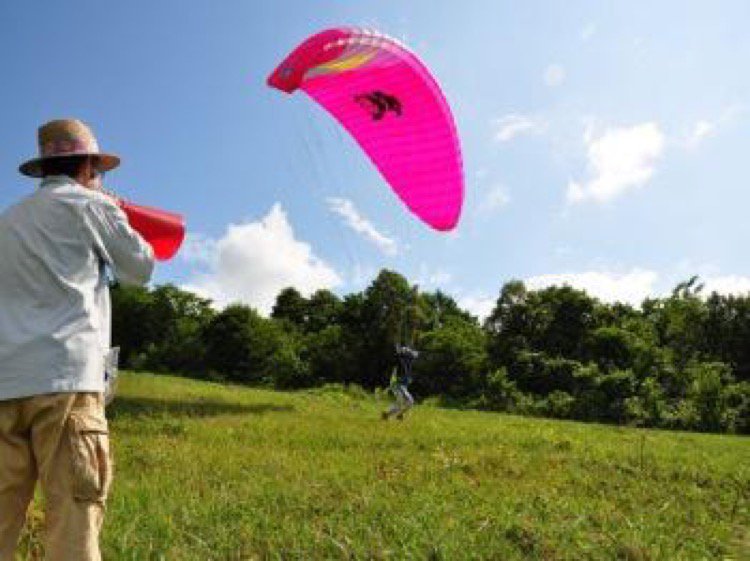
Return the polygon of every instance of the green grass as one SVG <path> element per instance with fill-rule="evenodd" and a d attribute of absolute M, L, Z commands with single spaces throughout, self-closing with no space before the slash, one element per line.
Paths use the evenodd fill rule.
<path fill-rule="evenodd" d="M 396 559 L 599 560 L 660 560 L 747 559 L 749 549 L 750 442 L 747 438 L 649 431 L 419 406 L 404 422 L 381 422 L 377 416 L 385 404 L 367 396 L 331 390 L 285 393 L 224 386 L 171 377 L 128 374 L 121 377 L 120 396 L 110 412 L 117 469 L 102 543 L 106 560 Z M 25 541 L 23 560 L 36 557 L 37 514 Z"/>

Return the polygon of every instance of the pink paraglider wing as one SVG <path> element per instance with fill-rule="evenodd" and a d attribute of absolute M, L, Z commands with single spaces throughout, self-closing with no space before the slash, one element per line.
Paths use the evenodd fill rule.
<path fill-rule="evenodd" d="M 463 175 L 460 145 L 452 114 L 443 93 L 428 70 L 416 56 L 395 40 L 380 34 L 349 28 L 340 28 L 322 32 L 308 39 L 290 54 L 268 79 L 268 84 L 289 94 L 300 88 L 321 105 L 343 125 L 364 150 L 392 188 L 416 216 L 437 230 L 451 230 L 458 223 L 463 201 Z"/>

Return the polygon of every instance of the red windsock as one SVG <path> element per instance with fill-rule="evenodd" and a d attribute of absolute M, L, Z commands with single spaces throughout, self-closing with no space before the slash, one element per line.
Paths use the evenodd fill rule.
<path fill-rule="evenodd" d="M 156 258 L 161 261 L 169 260 L 177 253 L 185 237 L 185 224 L 183 216 L 173 213 L 120 200 L 119 204 L 127 216 L 130 225 L 135 230 L 152 246 Z"/>

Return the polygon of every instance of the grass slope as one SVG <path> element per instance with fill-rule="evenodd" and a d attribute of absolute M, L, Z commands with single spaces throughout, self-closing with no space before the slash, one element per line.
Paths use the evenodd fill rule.
<path fill-rule="evenodd" d="M 163 376 L 124 374 L 119 398 L 110 412 L 117 468 L 103 540 L 106 560 L 396 559 L 599 560 L 664 560 L 745 559 L 748 554 L 750 442 L 747 438 L 659 432 L 420 407 L 404 422 L 383 423 L 377 417 L 384 404 L 366 396 L 330 390 L 286 393 L 231 387 Z M 24 539 L 22 559 L 37 558 L 39 515 L 32 512 L 31 530 Z"/>

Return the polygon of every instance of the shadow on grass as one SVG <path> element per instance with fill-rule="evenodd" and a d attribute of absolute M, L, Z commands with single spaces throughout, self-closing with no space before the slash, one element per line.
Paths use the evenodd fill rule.
<path fill-rule="evenodd" d="M 282 413 L 294 411 L 294 407 L 287 405 L 261 404 L 240 404 L 208 399 L 169 400 L 146 397 L 117 397 L 107 411 L 108 417 L 112 419 L 124 418 L 153 417 L 180 417 L 201 418 L 225 415 L 262 415 L 270 413 Z"/>

